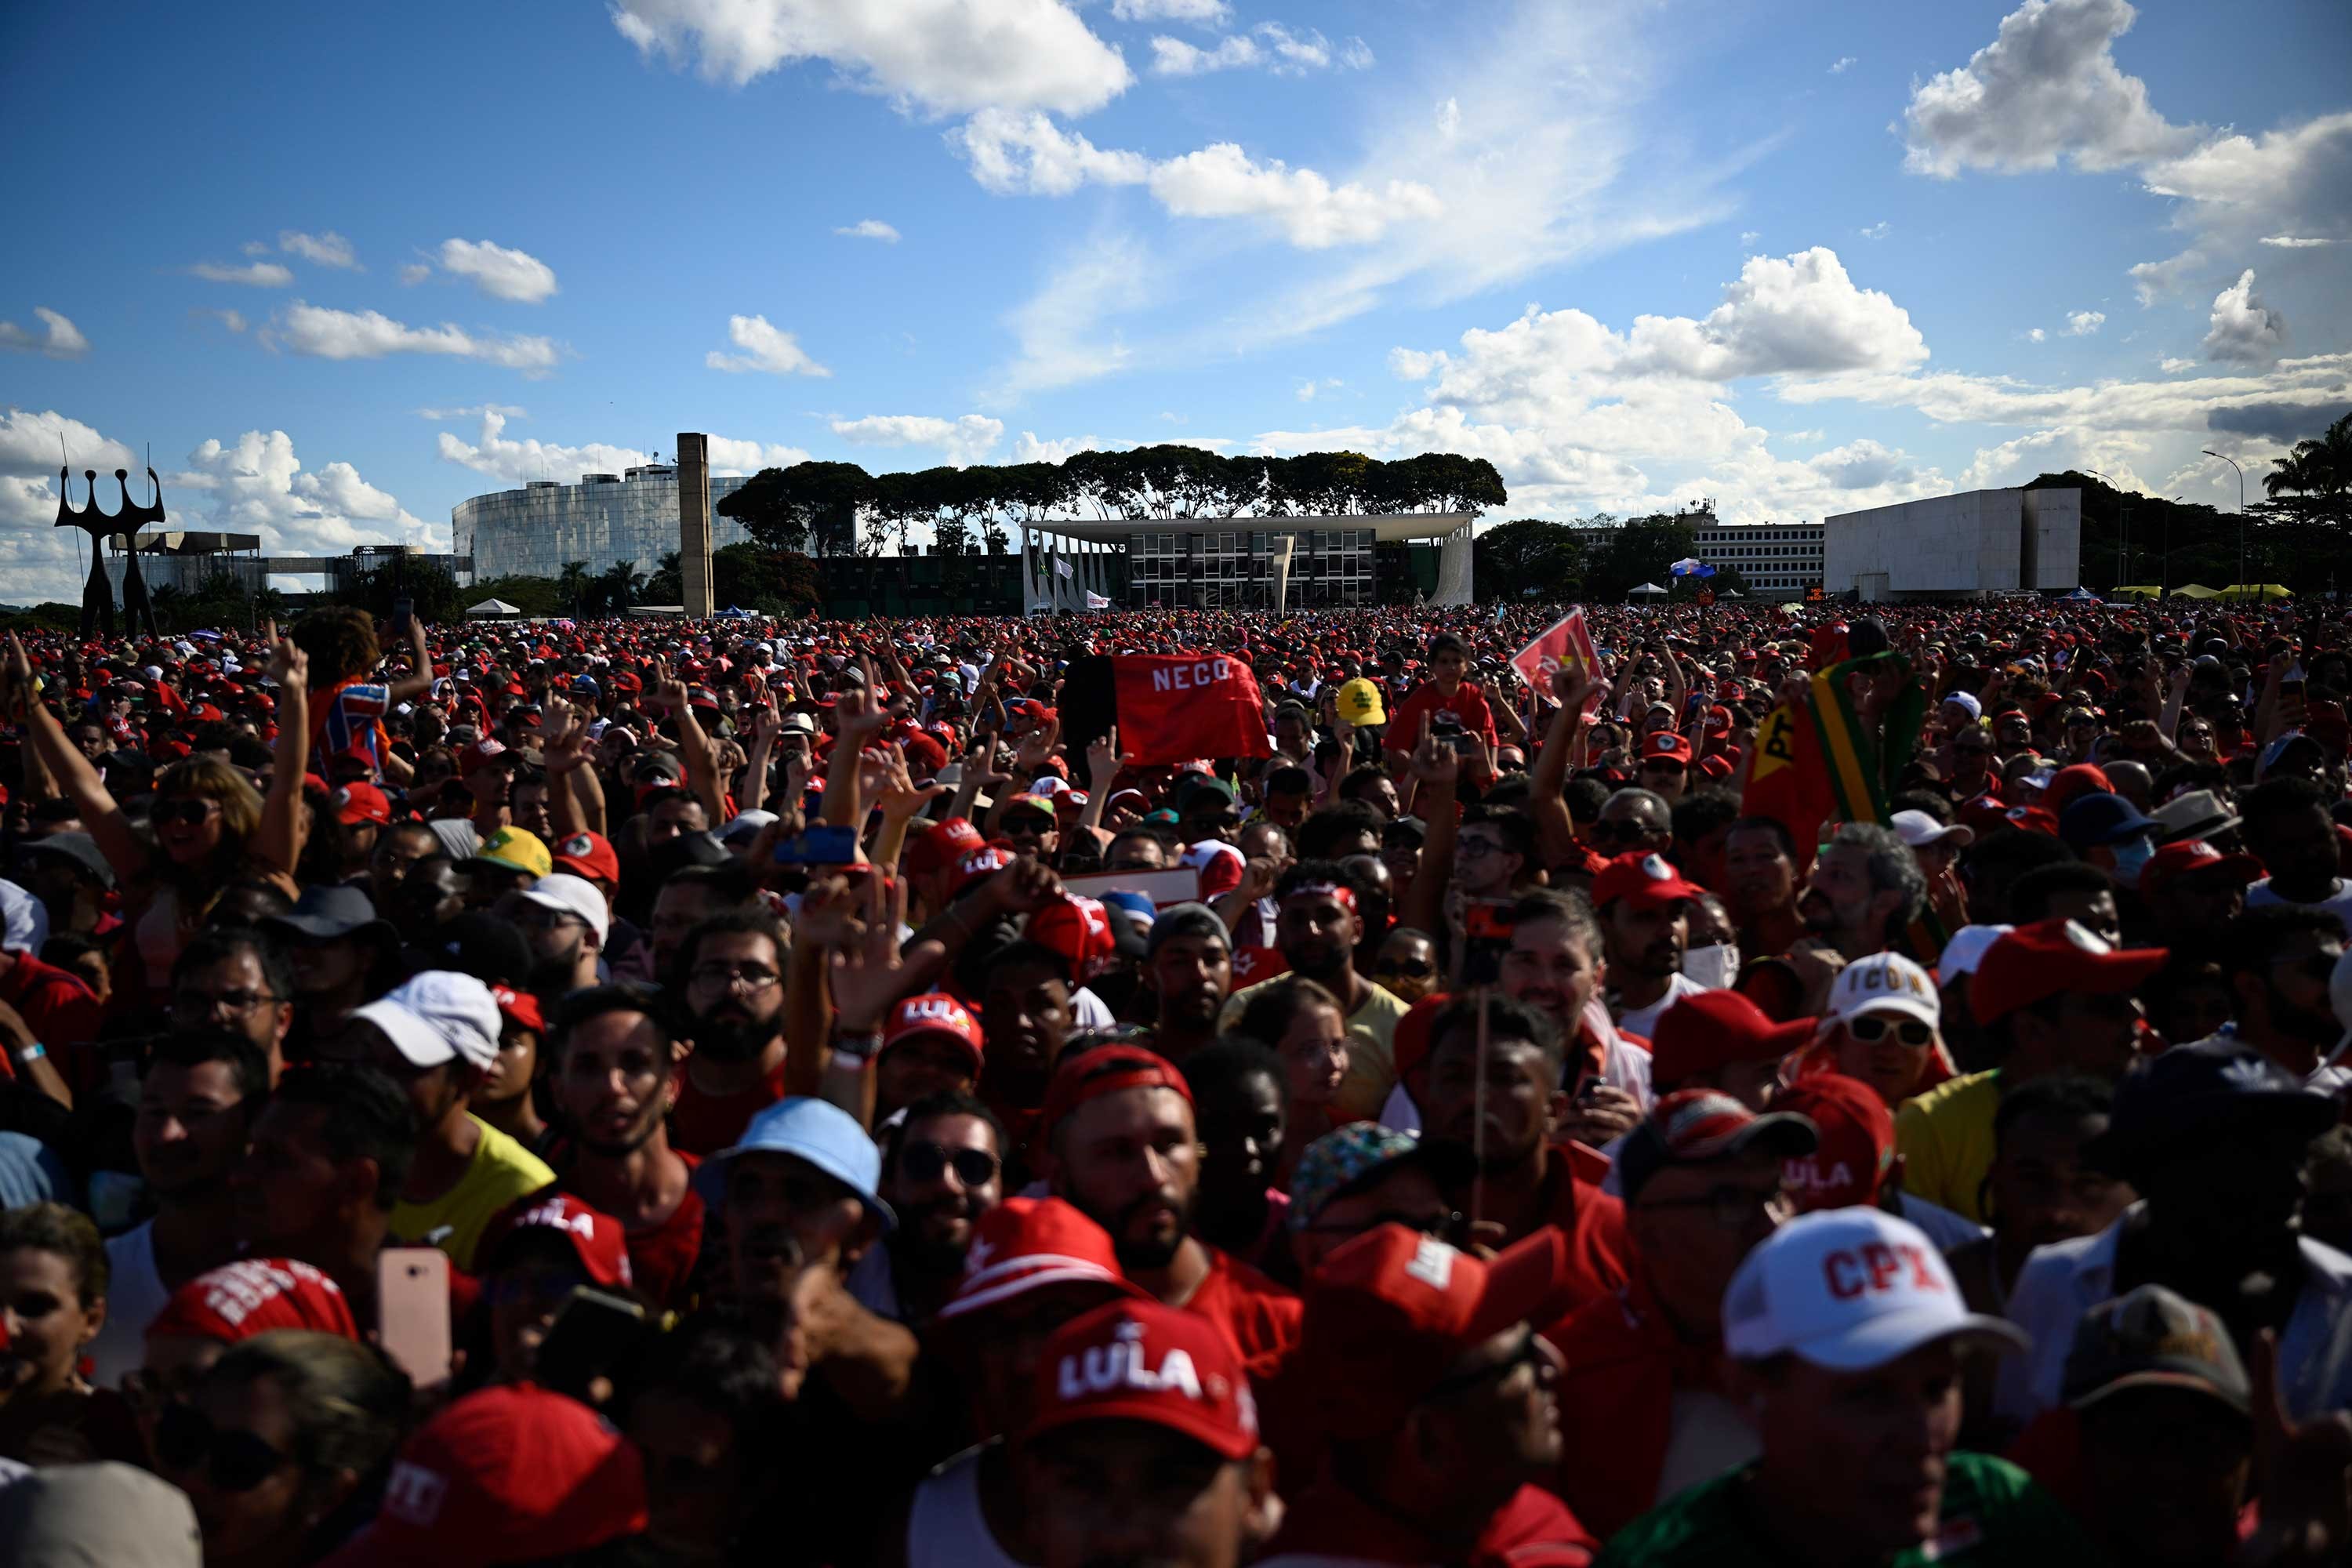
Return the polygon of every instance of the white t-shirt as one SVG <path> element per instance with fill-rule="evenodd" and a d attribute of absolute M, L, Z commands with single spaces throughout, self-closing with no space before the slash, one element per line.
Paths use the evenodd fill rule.
<path fill-rule="evenodd" d="M 2296 907 L 2323 909 L 2334 914 L 2352 930 L 2352 883 L 2341 879 L 2334 879 L 2330 895 L 2317 903 L 2302 903 L 2285 899 L 2273 890 L 2269 878 L 2250 885 L 2247 890 L 2245 902 L 2248 909 L 2296 903 Z"/>
<path fill-rule="evenodd" d="M 1668 1006 L 1684 996 L 1703 993 L 1706 988 L 1677 971 L 1670 977 L 1667 990 L 1657 1001 L 1644 1007 L 1630 1011 L 1615 1019 L 1616 1026 L 1622 1032 L 1636 1035 L 1646 1040 L 1653 1036 L 1657 1019 Z"/>
<path fill-rule="evenodd" d="M 108 1390 L 119 1389 L 123 1375 L 144 1365 L 144 1332 L 170 1299 L 154 1259 L 152 1219 L 106 1242 L 110 1279 L 106 1295 L 107 1319 L 88 1352 L 94 1364 L 92 1385 Z"/>

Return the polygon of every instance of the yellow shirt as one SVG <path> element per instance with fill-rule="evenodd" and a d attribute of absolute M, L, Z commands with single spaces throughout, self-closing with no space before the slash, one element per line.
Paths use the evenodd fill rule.
<path fill-rule="evenodd" d="M 1979 1223 L 1986 1223 L 1980 1201 L 1980 1189 L 1995 1153 L 1994 1123 L 2002 1093 L 1998 1068 L 1954 1079 L 1903 1103 L 1895 1116 L 1897 1149 L 1905 1162 L 1903 1187 L 1907 1194 L 1951 1210 Z"/>
<path fill-rule="evenodd" d="M 474 1273 L 476 1248 L 488 1222 L 518 1199 L 553 1184 L 552 1171 L 517 1140 L 468 1115 L 480 1135 L 475 1154 L 462 1178 L 439 1197 L 424 1205 L 403 1200 L 394 1209 L 390 1224 L 391 1237 L 401 1244 L 435 1246 L 445 1251 L 458 1268 Z"/>
<path fill-rule="evenodd" d="M 1393 1041 L 1397 1025 L 1411 1005 L 1376 983 L 1365 982 L 1365 996 L 1348 1019 L 1349 1065 L 1333 1108 L 1335 1123 L 1377 1118 L 1397 1083 Z M 1231 1033 L 1255 994 L 1288 976 L 1277 976 L 1232 994 L 1218 1020 L 1221 1033 Z"/>

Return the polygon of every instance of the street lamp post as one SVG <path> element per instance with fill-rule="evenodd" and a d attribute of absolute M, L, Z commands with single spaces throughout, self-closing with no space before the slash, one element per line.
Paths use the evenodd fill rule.
<path fill-rule="evenodd" d="M 2236 461 L 2209 449 L 2203 449 L 2202 454 L 2228 463 L 2237 474 L 2239 500 L 2238 550 L 2238 585 L 2242 590 L 2245 584 L 2244 552 L 2244 517 L 2243 470 Z"/>

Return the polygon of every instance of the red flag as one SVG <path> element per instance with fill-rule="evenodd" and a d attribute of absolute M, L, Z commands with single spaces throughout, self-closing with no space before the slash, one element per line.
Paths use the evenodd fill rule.
<path fill-rule="evenodd" d="M 1598 681 L 1600 675 L 1598 655 L 1580 607 L 1570 612 L 1513 657 L 1511 663 L 1538 692 L 1549 694 L 1552 671 L 1563 665 L 1577 667 Z M 1606 691 L 1598 688 L 1586 700 L 1583 715 L 1589 719 L 1603 700 Z"/>
<path fill-rule="evenodd" d="M 1065 737 L 1076 746 L 1117 724 L 1122 751 L 1139 766 L 1169 765 L 1197 758 L 1263 757 L 1272 755 L 1261 692 L 1252 670 L 1243 659 L 1224 654 L 1124 655 L 1076 659 L 1067 671 L 1060 706 Z"/>

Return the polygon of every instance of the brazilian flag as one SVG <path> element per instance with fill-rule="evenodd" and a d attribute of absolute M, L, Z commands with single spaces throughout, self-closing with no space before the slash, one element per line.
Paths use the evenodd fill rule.
<path fill-rule="evenodd" d="M 1836 664 L 1811 676 L 1801 699 L 1776 705 L 1761 724 L 1743 790 L 1742 807 L 1746 815 L 1770 816 L 1783 823 L 1808 860 L 1827 823 L 1850 821 L 1885 824 L 1889 815 L 1885 803 L 1914 752 L 1926 710 L 1926 693 L 1912 678 L 1908 660 L 1889 650 Z M 1870 676 L 1880 689 L 1893 689 L 1872 721 L 1867 721 L 1849 678 Z"/>

